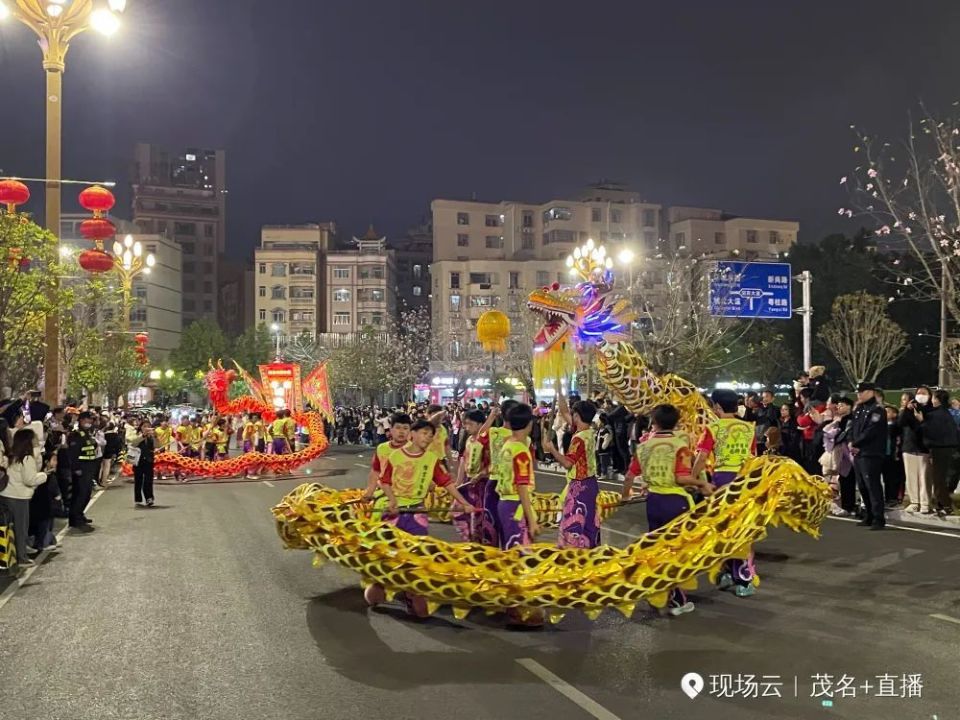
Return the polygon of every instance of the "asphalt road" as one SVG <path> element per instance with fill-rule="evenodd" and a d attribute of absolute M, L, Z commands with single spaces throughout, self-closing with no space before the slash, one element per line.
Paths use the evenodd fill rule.
<path fill-rule="evenodd" d="M 704 587 L 692 595 L 698 610 L 680 618 L 663 618 L 646 608 L 629 620 L 610 610 L 593 623 L 573 613 L 558 625 L 537 631 L 512 631 L 477 612 L 461 623 L 445 612 L 427 621 L 411 621 L 398 609 L 366 610 L 355 575 L 329 564 L 314 570 L 308 552 L 282 550 L 268 509 L 301 480 L 269 479 L 265 482 L 157 487 L 158 508 L 135 509 L 130 485 L 113 485 L 89 511 L 99 529 L 89 536 L 67 536 L 63 550 L 45 561 L 17 592 L 0 594 L 0 718 L 209 720 L 382 718 L 669 719 L 852 718 L 960 718 L 960 537 L 894 530 L 874 534 L 844 521 L 829 520 L 821 541 L 777 529 L 757 550 L 763 584 L 755 597 L 742 599 Z M 315 463 L 313 478 L 338 487 L 360 486 L 370 454 L 339 450 Z M 645 529 L 643 508 L 627 507 L 607 523 L 606 541 L 620 546 Z M 851 676 L 843 697 L 811 697 L 815 675 Z M 693 671 L 704 677 L 705 689 L 692 701 L 681 690 L 681 677 Z M 921 697 L 901 698 L 901 678 L 920 674 Z M 878 676 L 895 676 L 894 697 L 881 697 Z M 540 475 L 540 487 L 559 488 L 559 478 Z"/>

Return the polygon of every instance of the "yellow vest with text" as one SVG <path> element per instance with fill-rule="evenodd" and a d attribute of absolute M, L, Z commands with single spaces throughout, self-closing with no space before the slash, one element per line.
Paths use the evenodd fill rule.
<path fill-rule="evenodd" d="M 714 448 L 713 452 L 715 460 L 714 470 L 722 472 L 738 472 L 746 461 L 752 456 L 752 449 L 755 437 L 755 423 L 742 420 L 738 418 L 721 418 L 710 424 L 709 429 L 714 439 Z"/>
<path fill-rule="evenodd" d="M 502 500 L 519 500 L 518 490 L 514 480 L 514 460 L 518 455 L 525 454 L 529 456 L 529 445 L 519 441 L 509 440 L 503 444 L 497 459 L 498 472 L 497 481 L 497 492 Z M 529 487 L 531 493 L 535 490 L 532 462 L 531 458 L 530 476 L 531 480 Z"/>
<path fill-rule="evenodd" d="M 638 445 L 636 452 L 640 466 L 643 479 L 651 492 L 659 493 L 682 494 L 688 494 L 677 482 L 676 467 L 678 455 L 685 450 L 689 450 L 689 445 L 685 437 L 676 435 L 662 436 L 655 435 Z"/>
<path fill-rule="evenodd" d="M 433 481 L 435 467 L 440 460 L 436 454 L 429 450 L 418 456 L 412 457 L 405 453 L 403 447 L 390 452 L 386 459 L 392 468 L 391 477 L 391 484 L 399 506 L 415 506 L 421 504 L 428 492 Z M 380 501 L 386 508 L 386 497 Z"/>
<path fill-rule="evenodd" d="M 584 444 L 586 453 L 587 463 L 587 473 L 586 477 L 596 477 L 597 473 L 596 446 L 596 434 L 592 428 L 588 428 L 575 434 L 573 438 L 580 438 Z M 567 469 L 566 476 L 568 481 L 576 480 L 576 464 Z"/>

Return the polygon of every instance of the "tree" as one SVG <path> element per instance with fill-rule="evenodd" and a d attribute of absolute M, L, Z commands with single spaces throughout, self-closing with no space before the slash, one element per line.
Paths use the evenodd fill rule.
<path fill-rule="evenodd" d="M 79 398 L 90 392 L 101 390 L 107 364 L 111 360 L 104 356 L 102 344 L 104 333 L 116 329 L 117 312 L 122 305 L 122 292 L 118 283 L 110 283 L 102 275 L 88 275 L 77 266 L 78 280 L 64 282 L 61 289 L 65 305 L 60 314 L 60 347 L 61 359 L 66 372 L 66 388 L 69 396 Z"/>
<path fill-rule="evenodd" d="M 171 352 L 169 360 L 172 367 L 177 370 L 187 373 L 192 373 L 206 368 L 209 361 L 225 358 L 228 354 L 229 344 L 221 329 L 215 322 L 205 319 L 195 321 L 186 327 L 181 336 L 180 346 Z"/>
<path fill-rule="evenodd" d="M 730 370 L 738 380 L 749 382 L 759 382 L 767 387 L 788 382 L 794 378 L 799 367 L 799 362 L 789 346 L 783 334 L 777 331 L 778 321 L 758 321 L 753 324 L 740 340 L 739 345 L 733 352 L 741 358 Z"/>
<path fill-rule="evenodd" d="M 176 403 L 180 401 L 182 396 L 188 388 L 188 381 L 183 373 L 170 369 L 161 373 L 160 377 L 156 382 L 156 387 L 159 397 L 159 403 L 163 405 L 168 405 Z"/>
<path fill-rule="evenodd" d="M 820 338 L 841 364 L 843 371 L 851 385 L 866 381 L 875 382 L 878 375 L 908 350 L 907 333 L 888 316 L 886 298 L 861 292 L 840 296 L 834 301 L 831 320 L 819 331 Z"/>
<path fill-rule="evenodd" d="M 105 359 L 102 386 L 98 388 L 107 395 L 108 402 L 112 407 L 120 398 L 124 398 L 128 393 L 141 385 L 146 373 L 144 367 L 140 365 L 128 336 L 117 333 L 110 333 L 100 343 L 101 351 Z"/>
<path fill-rule="evenodd" d="M 654 371 L 658 373 L 675 373 L 695 382 L 705 382 L 719 371 L 736 363 L 742 356 L 732 352 L 751 322 L 710 314 L 710 283 L 713 267 L 710 261 L 679 254 L 669 259 L 659 254 L 646 261 L 641 271 L 633 277 L 628 293 L 637 316 L 633 337 L 634 344 Z"/>
<path fill-rule="evenodd" d="M 253 327 L 248 328 L 233 341 L 230 356 L 234 360 L 247 371 L 255 373 L 258 365 L 270 362 L 273 358 L 274 352 L 274 343 L 269 330 L 266 325 L 261 323 Z"/>
<path fill-rule="evenodd" d="M 528 394 L 531 402 L 536 402 L 536 391 L 533 378 L 533 363 L 534 339 L 540 328 L 542 323 L 540 316 L 525 308 L 512 318 L 511 335 L 508 341 L 507 352 L 501 357 L 502 368 L 522 383 Z"/>
<path fill-rule="evenodd" d="M 398 319 L 389 326 L 390 337 L 387 360 L 387 386 L 405 399 L 412 397 L 413 385 L 420 381 L 429 368 L 429 364 L 435 352 L 430 313 L 427 308 L 422 306 L 415 309 L 402 311 Z"/>
<path fill-rule="evenodd" d="M 330 357 L 333 349 L 320 343 L 309 333 L 302 333 L 291 338 L 283 348 L 283 356 L 290 361 L 299 363 L 302 367 L 312 368 Z"/>
<path fill-rule="evenodd" d="M 59 314 L 67 307 L 67 301 L 57 285 L 63 271 L 59 263 L 56 238 L 23 215 L 0 214 L 0 387 L 9 387 L 15 391 L 31 389 L 37 386 L 43 361 L 45 317 L 49 314 Z"/>

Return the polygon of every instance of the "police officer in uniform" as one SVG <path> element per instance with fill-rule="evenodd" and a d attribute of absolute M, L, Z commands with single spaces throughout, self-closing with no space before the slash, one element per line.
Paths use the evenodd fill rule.
<path fill-rule="evenodd" d="M 864 505 L 864 517 L 858 525 L 869 526 L 871 530 L 882 530 L 885 525 L 885 514 L 884 492 L 881 480 L 881 475 L 887 440 L 887 427 L 884 407 L 877 401 L 875 393 L 876 387 L 873 383 L 865 382 L 858 385 L 858 405 L 854 411 L 850 429 L 850 445 L 855 455 L 854 464 L 857 483 Z"/>
<path fill-rule="evenodd" d="M 93 427 L 93 413 L 84 411 L 79 416 L 77 429 L 70 434 L 68 444 L 70 466 L 73 488 L 69 513 L 69 526 L 84 532 L 90 532 L 94 529 L 91 525 L 91 520 L 85 516 L 84 511 L 91 498 L 93 485 L 99 474 L 101 460 L 97 455 L 98 448 Z"/>

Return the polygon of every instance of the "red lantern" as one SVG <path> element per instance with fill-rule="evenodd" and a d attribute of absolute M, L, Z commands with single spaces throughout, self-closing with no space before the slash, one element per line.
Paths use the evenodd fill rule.
<path fill-rule="evenodd" d="M 94 242 L 98 250 L 103 250 L 103 241 L 112 237 L 116 234 L 116 229 L 114 225 L 111 221 L 101 218 L 91 218 L 83 221 L 80 226 L 80 232 L 83 237 Z"/>
<path fill-rule="evenodd" d="M 137 344 L 141 345 L 145 345 L 148 341 L 149 337 L 148 333 L 140 332 L 135 335 L 135 340 Z"/>
<path fill-rule="evenodd" d="M 115 204 L 115 198 L 112 192 L 101 186 L 95 185 L 84 190 L 80 193 L 79 198 L 80 205 L 84 208 L 94 213 L 94 217 L 100 218 L 104 213 L 109 211 Z"/>
<path fill-rule="evenodd" d="M 100 273 L 107 272 L 113 269 L 114 265 L 114 258 L 100 249 L 94 250 L 86 250 L 81 253 L 78 260 L 80 266 L 88 272 L 95 273 Z"/>
<path fill-rule="evenodd" d="M 16 214 L 16 205 L 21 205 L 27 202 L 31 196 L 28 187 L 21 182 L 14 180 L 4 180 L 0 182 L 0 204 L 5 204 L 9 214 Z"/>

